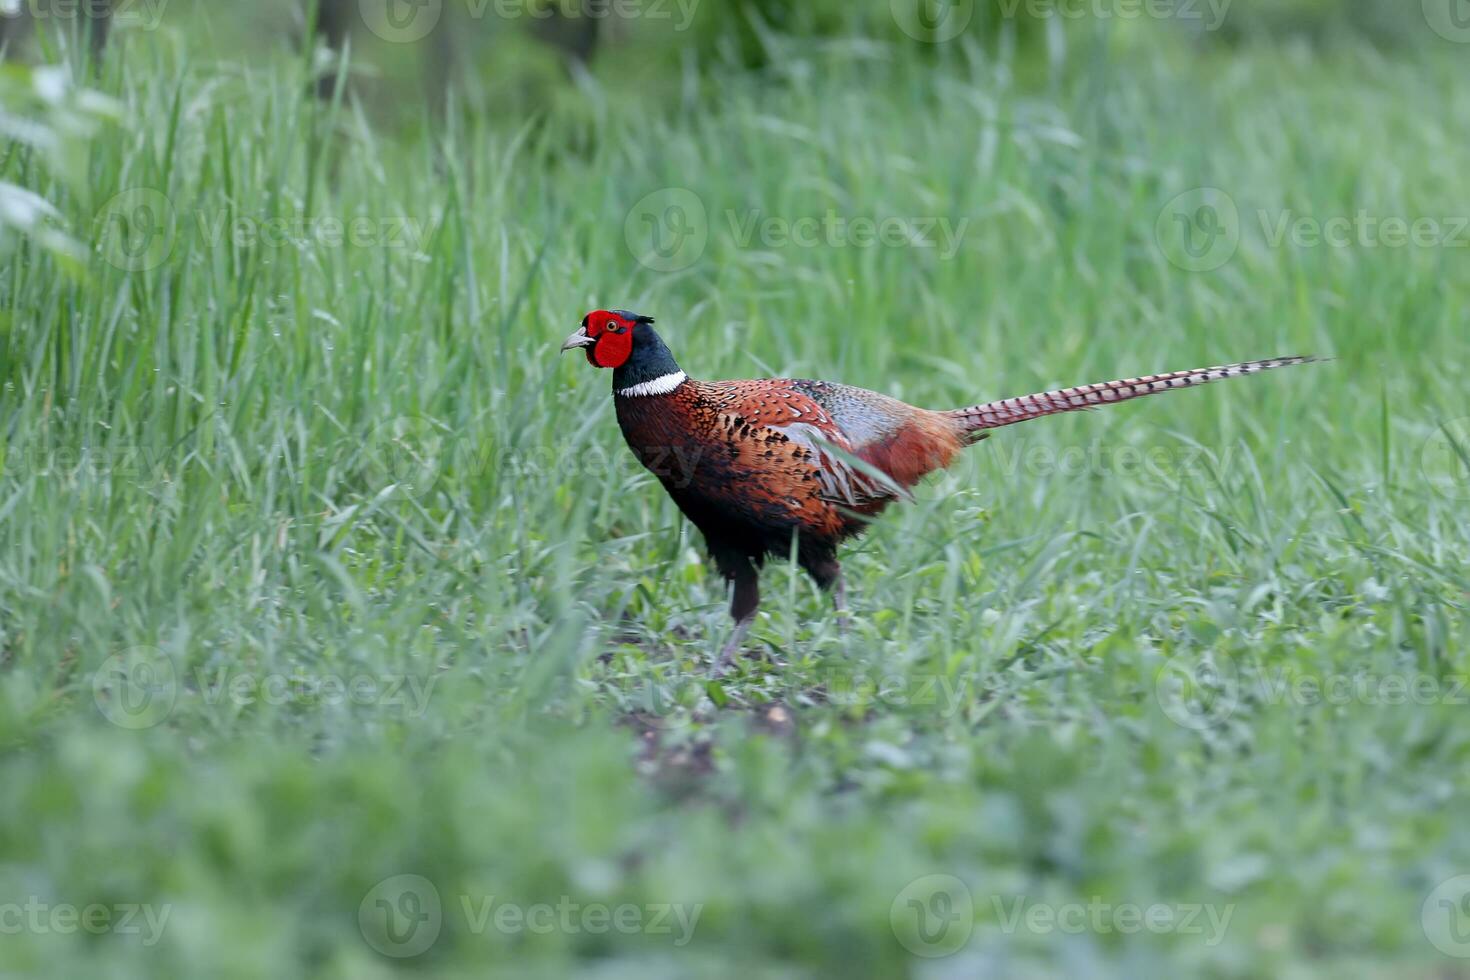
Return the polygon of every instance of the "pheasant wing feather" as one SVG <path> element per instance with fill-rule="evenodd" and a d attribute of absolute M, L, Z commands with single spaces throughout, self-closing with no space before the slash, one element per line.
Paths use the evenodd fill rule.
<path fill-rule="evenodd" d="M 721 413 L 722 424 L 727 418 L 735 432 L 748 430 L 764 435 L 775 433 L 792 445 L 791 461 L 813 471 L 820 499 L 842 507 L 854 508 L 903 493 L 904 489 L 875 467 L 861 459 L 861 448 L 826 407 L 790 382 L 737 382 L 718 385 L 726 390 Z"/>

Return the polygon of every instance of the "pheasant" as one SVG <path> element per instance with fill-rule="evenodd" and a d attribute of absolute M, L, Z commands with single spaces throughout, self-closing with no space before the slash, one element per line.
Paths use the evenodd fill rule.
<path fill-rule="evenodd" d="M 1048 415 L 1069 412 L 1317 360 L 1313 357 L 1291 356 L 1083 385 L 945 411 L 926 410 L 866 389 L 822 381 L 790 379 L 703 381 L 688 378 L 653 327 L 654 318 L 620 310 L 590 312 L 560 350 L 583 349 L 592 366 L 611 369 L 617 421 L 632 452 L 662 483 L 682 512 L 702 533 L 719 572 L 731 585 L 734 629 L 719 658 L 727 665 L 740 648 L 759 606 L 758 572 L 767 557 L 788 557 L 794 535 L 797 561 L 824 591 L 830 591 L 840 619 L 845 625 L 846 599 L 837 545 L 859 534 L 890 503 L 909 496 L 908 489 L 929 473 L 949 466 L 961 449 L 989 436 L 989 430 Z"/>

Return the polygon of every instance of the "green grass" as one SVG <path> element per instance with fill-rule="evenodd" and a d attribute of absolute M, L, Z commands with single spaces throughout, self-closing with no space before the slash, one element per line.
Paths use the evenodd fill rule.
<path fill-rule="evenodd" d="M 200 66 L 163 40 L 127 35 L 99 85 L 124 111 L 85 148 L 83 182 L 65 181 L 35 152 L 0 153 L 0 177 L 53 200 L 91 253 L 78 273 L 28 243 L 0 269 L 0 374 L 7 437 L 0 514 L 0 904 L 143 906 L 169 915 L 159 934 L 28 925 L 0 936 L 4 968 L 25 976 L 1046 976 L 1464 975 L 1425 933 L 1436 884 L 1470 871 L 1467 795 L 1467 486 L 1445 430 L 1463 440 L 1470 270 L 1460 246 L 1272 246 L 1279 215 L 1436 218 L 1450 234 L 1470 195 L 1461 149 L 1470 96 L 1447 44 L 1385 56 L 1366 47 L 1186 49 L 1105 35 L 1072 49 L 1069 72 L 1029 88 L 978 47 L 791 42 L 763 75 L 708 74 L 670 102 L 617 98 L 584 79 L 581 105 L 528 124 L 455 116 L 439 143 L 379 131 L 365 106 L 310 101 L 300 60 L 279 53 Z M 823 376 L 941 408 L 1071 383 L 1278 354 L 1317 352 L 1333 362 L 1004 431 L 887 516 L 846 558 L 856 629 L 843 640 L 823 597 L 784 564 L 769 568 L 749 661 L 715 684 L 708 664 L 728 628 L 722 586 L 701 560 L 698 537 L 620 445 L 604 374 L 555 349 L 588 308 L 646 311 L 695 377 Z M 837 216 L 968 221 L 959 248 L 741 245 L 736 228 L 753 213 L 790 220 Z M 1155 235 L 1171 199 L 1200 185 L 1222 189 L 1240 214 L 1239 250 L 1212 271 L 1181 270 Z M 477 928 L 474 911 L 495 903 L 697 907 L 693 931 Z M 636 261 L 642 197 L 685 187 L 706 211 L 707 247 L 687 268 L 662 273 Z M 416 957 L 381 956 L 371 936 L 378 882 L 400 874 L 428 879 L 442 901 L 437 942 Z M 1191 928 L 1008 926 L 1016 901 L 1066 915 L 1073 903 L 1206 908 Z M 139 219 L 140 187 L 166 198 L 177 237 L 128 272 L 115 212 Z M 906 925 L 939 874 L 964 882 L 974 913 L 925 946 Z M 391 241 L 261 241 L 251 221 L 368 220 Z M 125 701 L 118 665 L 168 697 L 143 710 Z M 1281 685 L 1305 678 L 1349 685 L 1333 704 Z M 1392 677 L 1429 683 L 1433 696 L 1393 704 Z M 364 677 L 354 696 L 312 685 Z"/>

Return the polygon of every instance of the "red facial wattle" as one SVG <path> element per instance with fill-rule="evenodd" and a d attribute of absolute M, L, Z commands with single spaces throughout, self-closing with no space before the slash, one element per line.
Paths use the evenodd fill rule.
<path fill-rule="evenodd" d="M 605 320 L 589 320 L 588 333 L 595 338 L 595 343 L 586 348 L 588 361 L 595 367 L 614 369 L 622 366 L 631 357 L 635 324 L 612 317 Z"/>

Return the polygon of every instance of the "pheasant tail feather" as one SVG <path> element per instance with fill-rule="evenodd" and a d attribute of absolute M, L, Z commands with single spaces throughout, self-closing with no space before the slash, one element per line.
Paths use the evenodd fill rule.
<path fill-rule="evenodd" d="M 1292 356 L 1159 374 L 1135 378 L 1095 383 L 990 402 L 942 413 L 958 423 L 962 431 L 975 440 L 985 431 L 1049 415 L 1089 409 L 1174 389 L 1191 387 L 1279 368 L 1315 362 L 1323 359 L 1311 356 Z"/>

